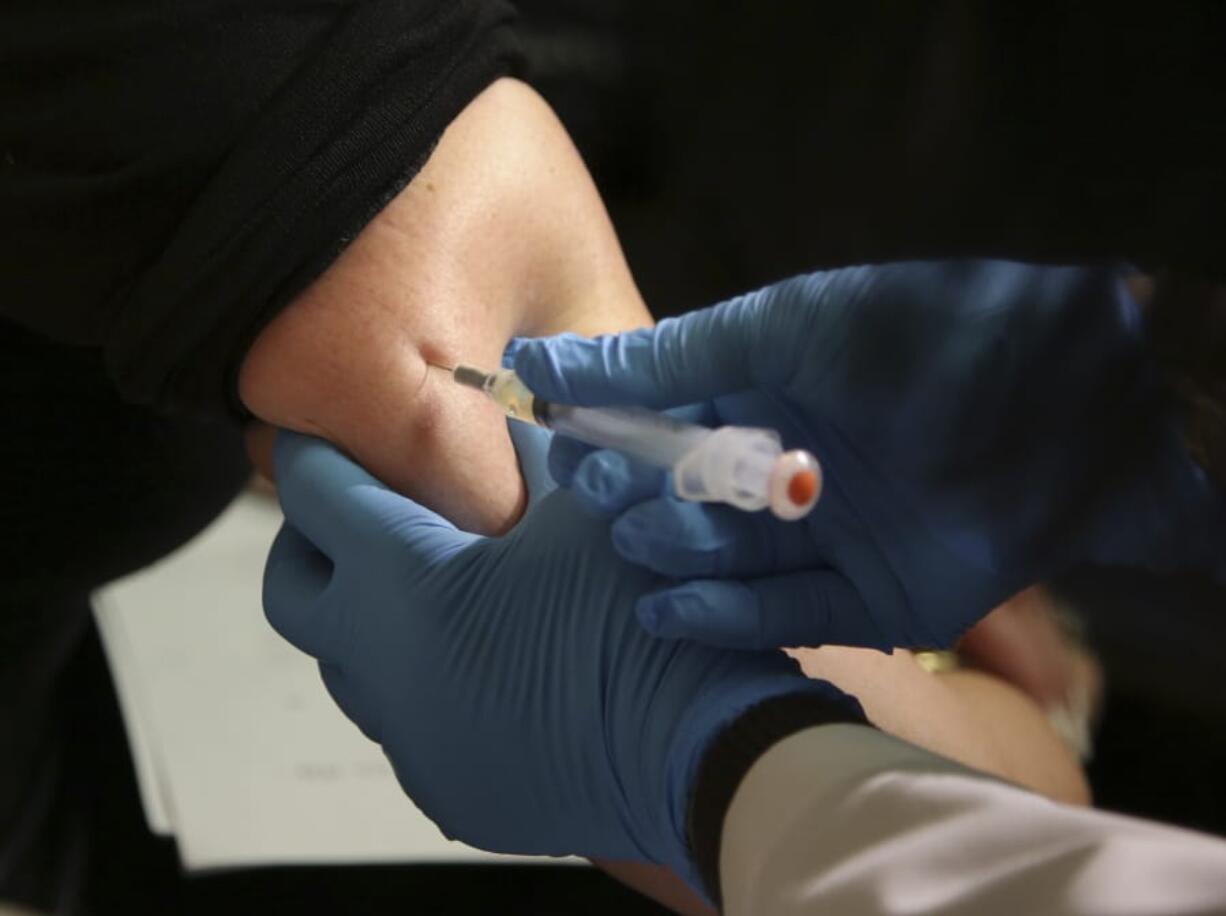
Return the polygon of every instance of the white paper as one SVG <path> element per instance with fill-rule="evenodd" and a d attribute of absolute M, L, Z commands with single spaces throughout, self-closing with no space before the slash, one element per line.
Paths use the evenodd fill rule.
<path fill-rule="evenodd" d="M 106 651 L 137 775 L 138 787 L 148 823 L 154 834 L 165 836 L 173 835 L 173 821 L 163 767 L 155 760 L 156 743 L 150 733 L 151 715 L 147 708 L 148 698 L 139 688 L 134 656 L 124 629 L 122 614 L 107 610 L 111 601 L 105 594 L 95 595 L 96 619 Z"/>
<path fill-rule="evenodd" d="M 402 793 L 382 752 L 345 719 L 323 688 L 315 663 L 272 632 L 262 613 L 260 591 L 264 558 L 281 519 L 278 507 L 269 499 L 247 494 L 193 542 L 155 566 L 109 587 L 98 598 L 100 625 L 117 682 L 151 829 L 175 832 L 183 864 L 190 869 L 269 864 L 367 862 L 548 861 L 492 855 L 445 839 Z"/>

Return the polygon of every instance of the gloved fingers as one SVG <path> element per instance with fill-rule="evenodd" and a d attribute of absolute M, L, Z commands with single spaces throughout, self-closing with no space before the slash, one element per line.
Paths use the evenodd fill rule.
<path fill-rule="evenodd" d="M 584 458 L 596 451 L 595 447 L 564 435 L 555 435 L 552 441 L 548 458 L 549 472 L 558 485 L 568 488 L 572 486 L 574 475 Z"/>
<path fill-rule="evenodd" d="M 319 666 L 321 678 L 327 691 L 341 710 L 359 729 L 367 738 L 377 743 L 380 743 L 380 731 L 373 715 L 368 715 L 367 704 L 361 702 L 353 683 L 339 666 L 321 662 Z"/>
<path fill-rule="evenodd" d="M 781 521 L 767 512 L 746 512 L 722 505 L 697 503 L 659 497 L 630 505 L 612 525 L 612 538 L 616 549 L 626 559 L 659 573 L 677 578 L 714 578 L 770 575 L 812 567 L 817 558 L 805 524 Z"/>
<path fill-rule="evenodd" d="M 756 384 L 753 348 L 746 345 L 760 316 L 759 296 L 751 294 L 729 302 L 660 322 L 656 327 L 589 339 L 573 334 L 519 341 L 513 355 L 515 370 L 535 395 L 551 400 L 580 405 L 638 405 L 661 408 L 705 400 Z"/>
<path fill-rule="evenodd" d="M 528 489 L 529 508 L 558 487 L 551 473 L 549 465 L 552 448 L 551 441 L 556 437 L 549 431 L 526 423 L 507 419 L 508 431 L 516 452 L 520 470 Z"/>
<path fill-rule="evenodd" d="M 642 462 L 611 449 L 597 449 L 563 435 L 554 438 L 550 454 L 550 471 L 560 485 L 573 489 L 579 503 L 592 514 L 602 517 L 614 516 L 636 502 L 673 493 L 672 480 L 668 470 Z M 719 421 L 714 402 L 708 401 L 669 410 L 668 415 L 685 422 L 708 426 L 718 425 Z"/>
<path fill-rule="evenodd" d="M 343 657 L 348 641 L 348 625 L 344 608 L 332 599 L 331 585 L 335 572 L 334 564 L 306 538 L 287 522 L 283 524 L 272 545 L 266 564 L 263 583 L 263 601 L 266 617 L 273 629 L 300 650 L 322 661 L 335 662 Z"/>
<path fill-rule="evenodd" d="M 513 369 L 515 355 L 519 347 L 523 341 L 531 338 L 523 338 L 517 337 L 511 339 L 505 347 L 500 362 L 501 369 Z"/>
<path fill-rule="evenodd" d="M 647 631 L 663 638 L 688 639 L 728 648 L 759 649 L 830 644 L 888 648 L 857 591 L 845 577 L 832 570 L 818 570 L 745 581 L 723 580 L 696 580 L 640 598 L 635 606 L 638 619 Z"/>
<path fill-rule="evenodd" d="M 669 495 L 672 489 L 669 472 L 631 458 L 613 450 L 599 450 L 586 455 L 572 476 L 571 487 L 580 505 L 592 514 L 601 517 L 611 517 L 642 501 Z"/>
<path fill-rule="evenodd" d="M 373 504 L 400 498 L 356 463 L 324 440 L 282 430 L 274 446 L 274 459 L 279 499 L 286 518 L 328 556 L 335 558 L 363 542 L 372 531 L 372 519 L 382 513 Z"/>
<path fill-rule="evenodd" d="M 434 565 L 481 538 L 461 531 L 441 516 L 390 489 L 326 441 L 283 431 L 274 449 L 279 495 L 287 520 L 323 552 L 340 565 L 342 558 L 358 563 L 368 558 L 372 551 L 394 551 L 402 570 L 411 569 L 413 564 Z"/>

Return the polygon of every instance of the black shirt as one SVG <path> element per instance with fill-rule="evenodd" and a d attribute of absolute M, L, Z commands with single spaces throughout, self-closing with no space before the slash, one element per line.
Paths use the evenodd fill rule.
<path fill-rule="evenodd" d="M 15 0 L 0 15 L 0 420 L 0 728 L 5 751 L 0 767 L 0 895 L 58 911 L 66 896 L 94 897 L 107 863 L 158 882 L 148 864 L 169 858 L 140 830 L 133 850 L 111 855 L 115 812 L 97 814 L 88 800 L 115 788 L 103 776 L 120 736 L 113 712 L 98 740 L 64 744 L 98 716 L 73 712 L 105 691 L 103 666 L 88 663 L 88 595 L 99 585 L 155 560 L 194 534 L 225 506 L 249 473 L 237 428 L 233 377 L 246 347 L 265 321 L 320 272 L 423 162 L 444 128 L 477 93 L 515 63 L 505 4 L 463 0 L 272 2 L 265 0 L 118 0 L 106 3 Z M 129 774 L 119 776 L 129 810 L 135 805 Z"/>
<path fill-rule="evenodd" d="M 264 322 L 326 267 L 344 245 L 410 178 L 446 126 L 481 89 L 512 65 L 514 53 L 505 3 L 470 0 L 381 0 L 296 3 L 237 0 L 155 3 L 143 0 L 61 3 L 27 0 L 6 6 L 0 38 L 0 220 L 0 313 L 54 340 L 103 348 L 110 372 L 126 398 L 165 407 L 217 411 L 232 406 L 235 365 Z"/>

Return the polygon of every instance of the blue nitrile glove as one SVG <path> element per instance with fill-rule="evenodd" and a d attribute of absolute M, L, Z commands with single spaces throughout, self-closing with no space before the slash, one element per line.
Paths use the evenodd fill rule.
<path fill-rule="evenodd" d="M 656 575 L 619 559 L 609 541 L 607 524 L 578 510 L 570 493 L 561 489 L 535 502 L 512 532 L 498 539 L 465 534 L 434 513 L 392 491 L 321 440 L 281 433 L 275 451 L 278 491 L 287 519 L 270 553 L 263 596 L 269 621 L 290 642 L 319 659 L 324 682 L 342 709 L 369 737 L 383 745 L 404 790 L 447 835 L 485 849 L 526 854 L 575 854 L 665 863 L 697 887 L 685 844 L 686 808 L 696 769 L 707 743 L 734 717 L 768 697 L 809 693 L 858 707 L 829 684 L 806 679 L 783 653 L 739 653 L 653 639 L 638 626 L 632 610 L 637 597 L 662 583 Z M 547 447 L 519 438 L 522 465 L 542 466 Z M 541 475 L 527 474 L 530 486 L 542 482 Z"/>
<path fill-rule="evenodd" d="M 583 405 L 638 404 L 654 408 L 696 403 L 707 423 L 769 426 L 780 430 L 786 447 L 808 447 L 823 465 L 825 489 L 815 510 L 803 522 L 781 522 L 766 514 L 682 502 L 661 495 L 661 475 L 606 450 L 592 454 L 559 438 L 550 467 L 589 507 L 617 517 L 612 534 L 621 555 L 657 572 L 689 581 L 640 600 L 638 616 L 651 633 L 741 647 L 833 643 L 883 647 L 949 645 L 984 613 L 1028 584 L 1082 561 L 1170 568 L 1223 562 L 1222 500 L 1184 449 L 1143 350 L 1143 316 L 1113 270 L 963 261 L 857 267 L 797 277 L 646 330 L 588 340 L 572 336 L 518 342 L 515 370 L 540 397 Z"/>

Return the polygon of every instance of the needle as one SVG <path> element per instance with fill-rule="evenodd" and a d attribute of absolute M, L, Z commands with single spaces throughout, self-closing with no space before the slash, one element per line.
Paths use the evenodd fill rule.
<path fill-rule="evenodd" d="M 427 365 L 444 371 L 450 373 L 454 371 L 454 366 L 448 366 L 428 360 L 425 361 Z"/>

